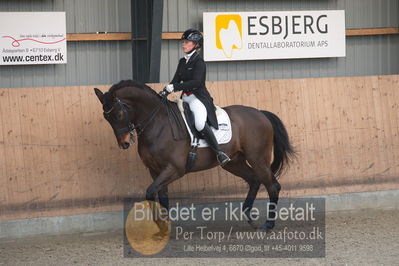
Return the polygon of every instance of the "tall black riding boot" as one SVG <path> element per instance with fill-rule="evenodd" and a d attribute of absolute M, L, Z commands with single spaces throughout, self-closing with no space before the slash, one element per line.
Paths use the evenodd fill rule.
<path fill-rule="evenodd" d="M 205 125 L 204 129 L 200 132 L 211 148 L 215 153 L 217 157 L 218 162 L 223 166 L 224 165 L 230 161 L 230 159 L 228 156 L 228 155 L 221 151 L 218 144 L 214 134 L 212 130 L 208 124 L 206 122 Z"/>

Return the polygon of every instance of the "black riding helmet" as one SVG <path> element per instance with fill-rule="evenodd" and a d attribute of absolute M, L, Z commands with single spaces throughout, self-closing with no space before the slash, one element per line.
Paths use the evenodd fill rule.
<path fill-rule="evenodd" d="M 183 34 L 181 38 L 181 40 L 185 40 L 192 41 L 195 43 L 197 43 L 201 48 L 203 45 L 203 37 L 200 31 L 193 29 L 187 29 Z"/>

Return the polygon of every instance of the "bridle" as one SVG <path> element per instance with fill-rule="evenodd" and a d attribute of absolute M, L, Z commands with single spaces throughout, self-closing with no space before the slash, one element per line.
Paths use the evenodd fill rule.
<path fill-rule="evenodd" d="M 132 135 L 134 134 L 134 130 L 136 130 L 136 134 L 138 138 L 142 134 L 145 129 L 153 119 L 167 99 L 166 97 L 162 97 L 161 101 L 148 117 L 141 122 L 136 125 L 133 124 L 129 118 L 128 109 L 131 109 L 131 106 L 119 99 L 120 98 L 115 97 L 116 102 L 113 105 L 109 110 L 103 112 L 104 118 L 111 123 L 112 120 L 117 121 L 111 114 L 114 109 L 119 106 L 121 110 L 124 114 L 124 122 L 127 126 L 118 129 L 114 129 L 117 135 L 123 134 L 128 132 Z"/>

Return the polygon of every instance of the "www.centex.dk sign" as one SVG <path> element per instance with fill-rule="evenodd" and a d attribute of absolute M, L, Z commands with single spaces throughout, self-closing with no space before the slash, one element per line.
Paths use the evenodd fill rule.
<path fill-rule="evenodd" d="M 341 10 L 329 11 L 308 11 L 254 12 L 207 12 L 203 13 L 204 36 L 204 60 L 209 61 L 222 61 L 245 60 L 301 58 L 345 57 L 346 53 L 345 46 L 345 12 Z"/>
<path fill-rule="evenodd" d="M 39 64 L 63 64 L 67 63 L 66 33 L 66 25 L 65 12 L 0 12 L 0 65 L 16 65 Z"/>

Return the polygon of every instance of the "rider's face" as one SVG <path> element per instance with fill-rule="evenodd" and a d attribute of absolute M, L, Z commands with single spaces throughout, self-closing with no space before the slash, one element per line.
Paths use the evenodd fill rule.
<path fill-rule="evenodd" d="M 182 48 L 184 53 L 187 53 L 193 50 L 195 46 L 195 43 L 191 41 L 185 40 L 184 40 L 180 43 L 182 44 Z"/>

